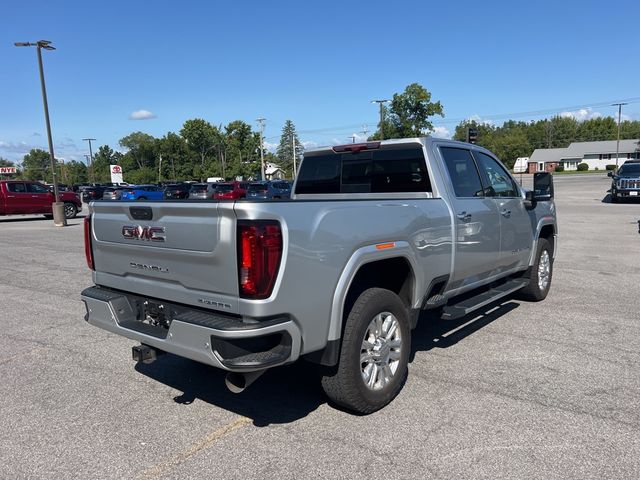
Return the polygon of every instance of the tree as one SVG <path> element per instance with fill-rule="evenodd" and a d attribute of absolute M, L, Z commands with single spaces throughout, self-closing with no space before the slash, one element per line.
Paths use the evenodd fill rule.
<path fill-rule="evenodd" d="M 423 87 L 417 83 L 412 83 L 406 87 L 402 94 L 394 94 L 389 107 L 383 106 L 384 123 L 378 125 L 378 129 L 371 139 L 382 139 L 381 130 L 384 134 L 384 138 L 403 138 L 424 136 L 433 130 L 433 125 L 429 118 L 438 115 L 444 117 L 441 101 L 431 102 L 431 93 Z"/>
<path fill-rule="evenodd" d="M 24 171 L 23 174 L 24 178 L 30 180 L 42 180 L 46 182 L 51 182 L 54 178 L 51 174 L 50 161 L 50 154 L 42 149 L 32 149 L 29 153 L 24 156 L 22 162 Z"/>
<path fill-rule="evenodd" d="M 88 180 L 96 182 L 110 182 L 111 180 L 110 165 L 121 164 L 123 155 L 119 152 L 116 152 L 107 145 L 101 145 L 94 156 L 91 171 L 88 175 Z M 130 170 L 124 169 L 124 176 L 126 178 Z M 131 168 L 133 171 L 135 168 Z"/>
<path fill-rule="evenodd" d="M 300 142 L 296 132 L 294 124 L 291 120 L 286 120 L 285 124 L 283 127 L 279 145 L 276 152 L 277 162 L 280 167 L 286 172 L 287 176 L 292 177 L 293 175 L 294 157 L 298 160 L 304 151 L 304 147 Z"/>
<path fill-rule="evenodd" d="M 189 156 L 188 147 L 184 139 L 172 132 L 168 132 L 165 136 L 157 140 L 157 150 L 162 159 L 161 176 L 162 179 L 171 179 L 174 181 L 191 179 L 193 175 L 193 169 L 194 165 Z"/>
<path fill-rule="evenodd" d="M 199 168 L 193 170 L 195 175 L 197 173 L 201 180 L 203 181 L 208 171 L 208 166 L 206 160 L 214 148 L 220 144 L 220 134 L 219 130 L 208 122 L 202 119 L 197 118 L 185 121 L 179 135 L 186 141 L 189 150 L 197 154 L 199 158 L 200 162 Z"/>
<path fill-rule="evenodd" d="M 73 160 L 61 164 L 61 178 L 63 183 L 72 184 L 87 182 L 88 180 L 88 171 L 87 167 L 84 163 Z"/>
<path fill-rule="evenodd" d="M 151 135 L 138 131 L 130 134 L 118 141 L 120 146 L 129 150 L 125 155 L 126 159 L 122 159 L 130 170 L 132 166 L 126 163 L 134 164 L 139 168 L 149 167 L 152 168 L 156 166 L 156 139 Z"/>
<path fill-rule="evenodd" d="M 257 153 L 260 143 L 259 134 L 252 131 L 251 126 L 242 120 L 237 120 L 228 124 L 225 128 L 225 139 L 226 177 L 232 178 L 239 177 L 247 177 L 254 176 L 257 165 L 259 171 L 259 157 Z"/>

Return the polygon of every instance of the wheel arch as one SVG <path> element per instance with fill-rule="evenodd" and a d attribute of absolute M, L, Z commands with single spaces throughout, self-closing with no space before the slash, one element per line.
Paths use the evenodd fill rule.
<path fill-rule="evenodd" d="M 383 250 L 379 250 L 374 246 L 363 247 L 354 253 L 344 269 L 338 281 L 332 302 L 331 314 L 327 338 L 329 342 L 341 339 L 344 317 L 349 308 L 349 304 L 355 302 L 359 294 L 369 288 L 376 287 L 387 289 L 397 294 L 408 309 L 418 308 L 421 300 L 418 292 L 423 291 L 422 285 L 424 280 L 407 242 L 395 242 L 395 247 Z"/>

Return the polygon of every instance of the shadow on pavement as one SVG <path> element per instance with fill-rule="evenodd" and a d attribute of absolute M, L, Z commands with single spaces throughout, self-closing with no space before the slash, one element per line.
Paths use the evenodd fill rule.
<path fill-rule="evenodd" d="M 224 381 L 226 373 L 218 369 L 170 354 L 160 356 L 153 364 L 137 364 L 135 368 L 140 373 L 183 392 L 173 400 L 178 404 L 188 405 L 197 399 L 252 419 L 255 426 L 261 427 L 273 424 L 289 423 L 304 417 L 327 401 L 321 388 L 318 370 L 314 365 L 301 361 L 294 364 L 269 370 L 242 393 L 234 394 L 227 390 Z"/>
<path fill-rule="evenodd" d="M 506 314 L 519 307 L 519 303 L 512 300 L 506 300 L 505 303 L 489 305 L 484 309 L 479 310 L 457 320 L 441 320 L 437 312 L 422 312 L 417 326 L 412 335 L 412 347 L 411 362 L 417 351 L 428 351 L 434 348 L 447 348 L 452 346 Z"/>
<path fill-rule="evenodd" d="M 319 367 L 303 361 L 269 370 L 242 393 L 234 394 L 227 390 L 224 381 L 226 373 L 218 369 L 170 354 L 164 354 L 151 364 L 138 363 L 135 368 L 139 373 L 182 392 L 174 398 L 174 402 L 188 406 L 197 399 L 252 419 L 254 425 L 260 427 L 276 424 L 289 423 L 303 418 L 328 401 L 320 385 Z M 480 311 L 458 320 L 443 321 L 435 313 L 423 312 L 417 327 L 413 332 L 410 362 L 418 351 L 426 351 L 436 348 L 446 348 L 451 346 L 518 307 L 519 303 L 508 301 L 504 304 L 489 306 Z"/>
<path fill-rule="evenodd" d="M 31 222 L 35 222 L 48 221 L 53 222 L 52 218 L 47 218 L 43 216 L 39 217 L 35 216 L 23 217 L 22 216 L 18 217 L 11 216 L 9 217 L 0 219 L 0 223 L 8 223 Z"/>

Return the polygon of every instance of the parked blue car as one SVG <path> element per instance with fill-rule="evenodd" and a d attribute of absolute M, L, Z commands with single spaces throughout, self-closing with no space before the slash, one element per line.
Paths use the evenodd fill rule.
<path fill-rule="evenodd" d="M 164 199 L 164 193 L 163 188 L 155 185 L 135 185 L 124 188 L 120 197 L 120 200 L 130 201 L 133 200 L 160 200 Z"/>
<path fill-rule="evenodd" d="M 251 183 L 248 188 L 246 198 L 257 199 L 286 199 L 290 198 L 291 190 L 291 185 L 288 181 L 280 181 L 258 182 Z"/>

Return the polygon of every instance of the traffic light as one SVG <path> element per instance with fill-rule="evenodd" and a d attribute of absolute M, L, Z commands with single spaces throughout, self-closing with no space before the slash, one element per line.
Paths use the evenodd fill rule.
<path fill-rule="evenodd" d="M 468 127 L 467 132 L 467 142 L 473 144 L 475 144 L 477 140 L 478 133 L 476 128 Z"/>

